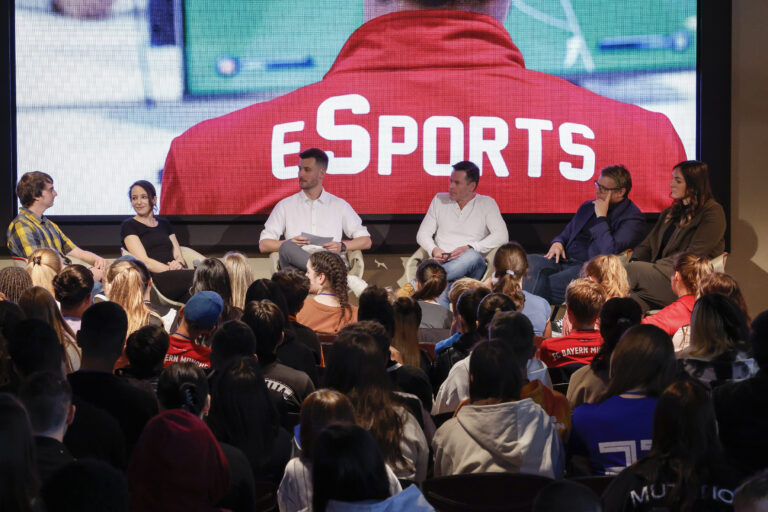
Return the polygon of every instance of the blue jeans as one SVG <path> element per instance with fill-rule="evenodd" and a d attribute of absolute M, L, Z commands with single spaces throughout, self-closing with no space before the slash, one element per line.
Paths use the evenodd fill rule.
<path fill-rule="evenodd" d="M 567 287 L 572 280 L 578 277 L 583 262 L 572 260 L 562 260 L 558 263 L 553 259 L 548 259 L 543 255 L 529 254 L 527 260 L 529 265 L 528 276 L 522 281 L 524 290 L 547 299 L 552 304 L 562 304 L 565 299 L 565 292 Z"/>
<path fill-rule="evenodd" d="M 473 249 L 469 249 L 455 259 L 441 264 L 447 273 L 447 284 L 446 288 L 438 298 L 437 303 L 449 309 L 450 303 L 448 296 L 450 289 L 454 281 L 464 277 L 468 277 L 480 280 L 486 271 L 487 264 L 485 259 L 482 254 Z"/>

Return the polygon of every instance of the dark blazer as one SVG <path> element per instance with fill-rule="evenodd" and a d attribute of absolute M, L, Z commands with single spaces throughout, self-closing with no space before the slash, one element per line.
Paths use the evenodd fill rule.
<path fill-rule="evenodd" d="M 691 252 L 700 257 L 713 258 L 723 253 L 725 247 L 724 236 L 726 228 L 726 219 L 722 206 L 713 199 L 706 201 L 686 226 L 677 226 L 658 260 L 654 259 L 658 253 L 665 233 L 671 222 L 670 216 L 672 207 L 665 209 L 661 214 L 657 222 L 648 235 L 634 250 L 632 259 L 654 263 L 657 269 L 668 276 L 672 276 L 674 260 L 679 253 Z"/>
<path fill-rule="evenodd" d="M 588 259 L 601 254 L 617 254 L 639 243 L 646 231 L 645 219 L 637 206 L 627 198 L 613 207 L 604 221 L 597 222 L 590 230 L 591 242 L 588 251 Z M 563 244 L 567 255 L 570 242 L 574 240 L 589 220 L 595 216 L 593 200 L 589 200 L 581 205 L 573 218 L 560 235 L 554 238 L 552 243 L 559 242 Z"/>

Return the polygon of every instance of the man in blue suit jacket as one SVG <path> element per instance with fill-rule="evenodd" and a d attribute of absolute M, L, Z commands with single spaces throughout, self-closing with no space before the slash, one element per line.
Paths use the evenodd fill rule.
<path fill-rule="evenodd" d="M 555 237 L 547 255 L 528 255 L 529 273 L 523 284 L 525 290 L 545 298 L 553 304 L 562 304 L 568 284 L 577 277 L 583 264 L 594 256 L 602 254 L 616 254 L 633 247 L 643 240 L 647 229 L 645 219 L 637 206 L 627 197 L 632 187 L 631 176 L 625 167 L 617 165 L 604 168 L 595 184 L 596 199 L 584 202 L 561 234 Z"/>

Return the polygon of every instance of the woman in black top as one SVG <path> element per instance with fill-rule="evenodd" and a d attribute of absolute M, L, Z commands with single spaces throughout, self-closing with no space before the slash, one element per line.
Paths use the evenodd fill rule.
<path fill-rule="evenodd" d="M 173 229 L 169 222 L 154 215 L 157 204 L 156 190 L 152 184 L 144 180 L 139 180 L 131 185 L 129 192 L 132 207 L 136 212 L 135 216 L 124 221 L 121 226 L 121 234 L 122 246 L 135 257 L 143 262 L 149 268 L 154 282 L 164 296 L 176 301 L 186 302 L 193 275 L 193 270 L 188 270 L 182 256 L 179 244 Z"/>

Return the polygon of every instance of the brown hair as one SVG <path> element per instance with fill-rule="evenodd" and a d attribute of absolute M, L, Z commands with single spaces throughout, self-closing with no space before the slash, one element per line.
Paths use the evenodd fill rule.
<path fill-rule="evenodd" d="M 16 193 L 23 207 L 28 208 L 34 204 L 36 198 L 41 196 L 47 182 L 53 184 L 53 180 L 51 176 L 43 172 L 37 171 L 32 171 L 24 174 L 19 181 L 16 188 Z"/>
<path fill-rule="evenodd" d="M 421 308 L 416 300 L 410 297 L 400 297 L 393 303 L 394 319 L 394 334 L 392 338 L 392 345 L 402 354 L 404 364 L 414 367 L 420 368 L 421 360 L 420 351 L 418 343 L 418 336 L 419 326 L 421 322 L 422 314 Z"/>
<path fill-rule="evenodd" d="M 701 296 L 696 302 L 691 317 L 690 356 L 700 358 L 713 359 L 733 350 L 748 350 L 746 342 L 749 335 L 749 331 L 744 314 L 738 306 L 726 296 L 718 294 L 708 294 Z"/>
<path fill-rule="evenodd" d="M 331 423 L 344 423 L 355 424 L 355 412 L 352 403 L 343 393 L 332 389 L 320 389 L 310 394 L 302 403 L 300 415 L 300 431 L 301 459 L 311 460 L 313 455 L 314 441 L 321 430 Z"/>
<path fill-rule="evenodd" d="M 27 271 L 19 267 L 15 267 L 11 266 L 0 269 L 0 290 L 11 302 L 18 303 L 20 297 L 26 290 L 34 285 L 31 277 Z"/>
<path fill-rule="evenodd" d="M 54 295 L 53 278 L 63 269 L 63 263 L 58 253 L 52 249 L 42 248 L 34 251 L 29 257 L 26 269 L 32 279 L 33 285 L 43 287 Z"/>
<path fill-rule="evenodd" d="M 230 278 L 232 293 L 232 300 L 233 306 L 243 309 L 245 305 L 245 299 L 248 288 L 255 280 L 253 272 L 247 258 L 243 253 L 235 251 L 231 251 L 226 253 L 222 259 Z"/>
<path fill-rule="evenodd" d="M 686 188 L 686 197 L 682 199 L 676 199 L 673 203 L 669 218 L 672 222 L 678 222 L 680 226 L 684 226 L 688 224 L 692 218 L 707 201 L 713 197 L 708 177 L 708 167 L 706 163 L 695 160 L 689 160 L 678 163 L 674 168 L 679 170 L 685 182 Z M 682 201 L 687 198 L 690 204 L 686 205 Z"/>
<path fill-rule="evenodd" d="M 600 175 L 614 180 L 616 188 L 625 188 L 624 198 L 628 196 L 632 188 L 632 182 L 630 172 L 622 165 L 615 165 L 606 167 L 601 170 Z"/>
<path fill-rule="evenodd" d="M 610 255 L 597 255 L 584 264 L 579 275 L 583 278 L 592 278 L 602 287 L 606 295 L 606 300 L 613 298 L 628 297 L 630 289 L 626 270 L 618 256 L 612 254 Z"/>
<path fill-rule="evenodd" d="M 411 296 L 416 300 L 434 300 L 444 291 L 447 285 L 447 277 L 445 269 L 434 259 L 426 259 L 419 264 L 416 274 L 416 280 L 420 285 L 419 289 Z"/>
<path fill-rule="evenodd" d="M 674 271 L 678 273 L 683 284 L 693 295 L 698 295 L 701 281 L 705 276 L 711 274 L 713 270 L 712 264 L 708 258 L 701 258 L 692 253 L 681 253 L 675 259 L 673 267 Z"/>
<path fill-rule="evenodd" d="M 120 260 L 110 265 L 105 275 L 108 287 L 108 299 L 122 306 L 126 313 L 128 320 L 128 328 L 126 337 L 143 326 L 149 324 L 150 310 L 144 302 L 144 295 L 148 285 L 139 269 L 132 261 Z"/>
<path fill-rule="evenodd" d="M 457 305 L 459 298 L 463 292 L 467 290 L 479 288 L 484 284 L 480 281 L 472 278 L 464 277 L 466 278 L 461 278 L 455 281 L 452 285 L 449 292 L 449 299 L 451 308 L 455 316 L 457 313 Z"/>
<path fill-rule="evenodd" d="M 41 320 L 49 324 L 55 330 L 60 343 L 64 349 L 68 373 L 76 371 L 76 365 L 70 354 L 71 349 L 81 355 L 81 350 L 77 343 L 75 334 L 63 318 L 55 301 L 53 296 L 44 288 L 36 286 L 25 291 L 19 300 L 19 305 L 26 315 L 28 319 L 36 319 Z"/>
<path fill-rule="evenodd" d="M 728 274 L 720 272 L 713 272 L 702 277 L 699 283 L 699 295 L 701 296 L 712 293 L 723 295 L 729 298 L 741 309 L 745 316 L 747 323 L 751 323 L 751 319 L 745 299 L 736 280 Z"/>
<path fill-rule="evenodd" d="M 565 299 L 567 308 L 573 315 L 576 322 L 583 323 L 593 323 L 598 317 L 606 298 L 606 294 L 602 286 L 582 277 L 573 281 L 567 286 Z"/>
<path fill-rule="evenodd" d="M 510 297 L 513 301 L 518 311 L 521 311 L 525 302 L 525 297 L 522 290 L 522 280 L 528 273 L 527 253 L 519 243 L 515 242 L 509 242 L 498 248 L 494 258 L 494 277 L 498 280 L 493 286 L 493 292 L 498 293 L 502 293 Z"/>
<path fill-rule="evenodd" d="M 94 281 L 92 273 L 84 266 L 79 264 L 74 264 L 66 267 L 53 278 L 54 297 L 60 302 L 62 309 L 70 309 L 82 304 L 85 300 L 90 298 L 94 285 Z"/>
<path fill-rule="evenodd" d="M 345 317 L 351 317 L 352 311 L 349 303 L 347 279 L 348 271 L 345 263 L 339 254 L 329 251 L 319 251 L 311 255 L 309 260 L 316 274 L 321 274 L 325 275 L 328 286 L 338 301 L 343 312 L 339 322 L 343 322 Z"/>

